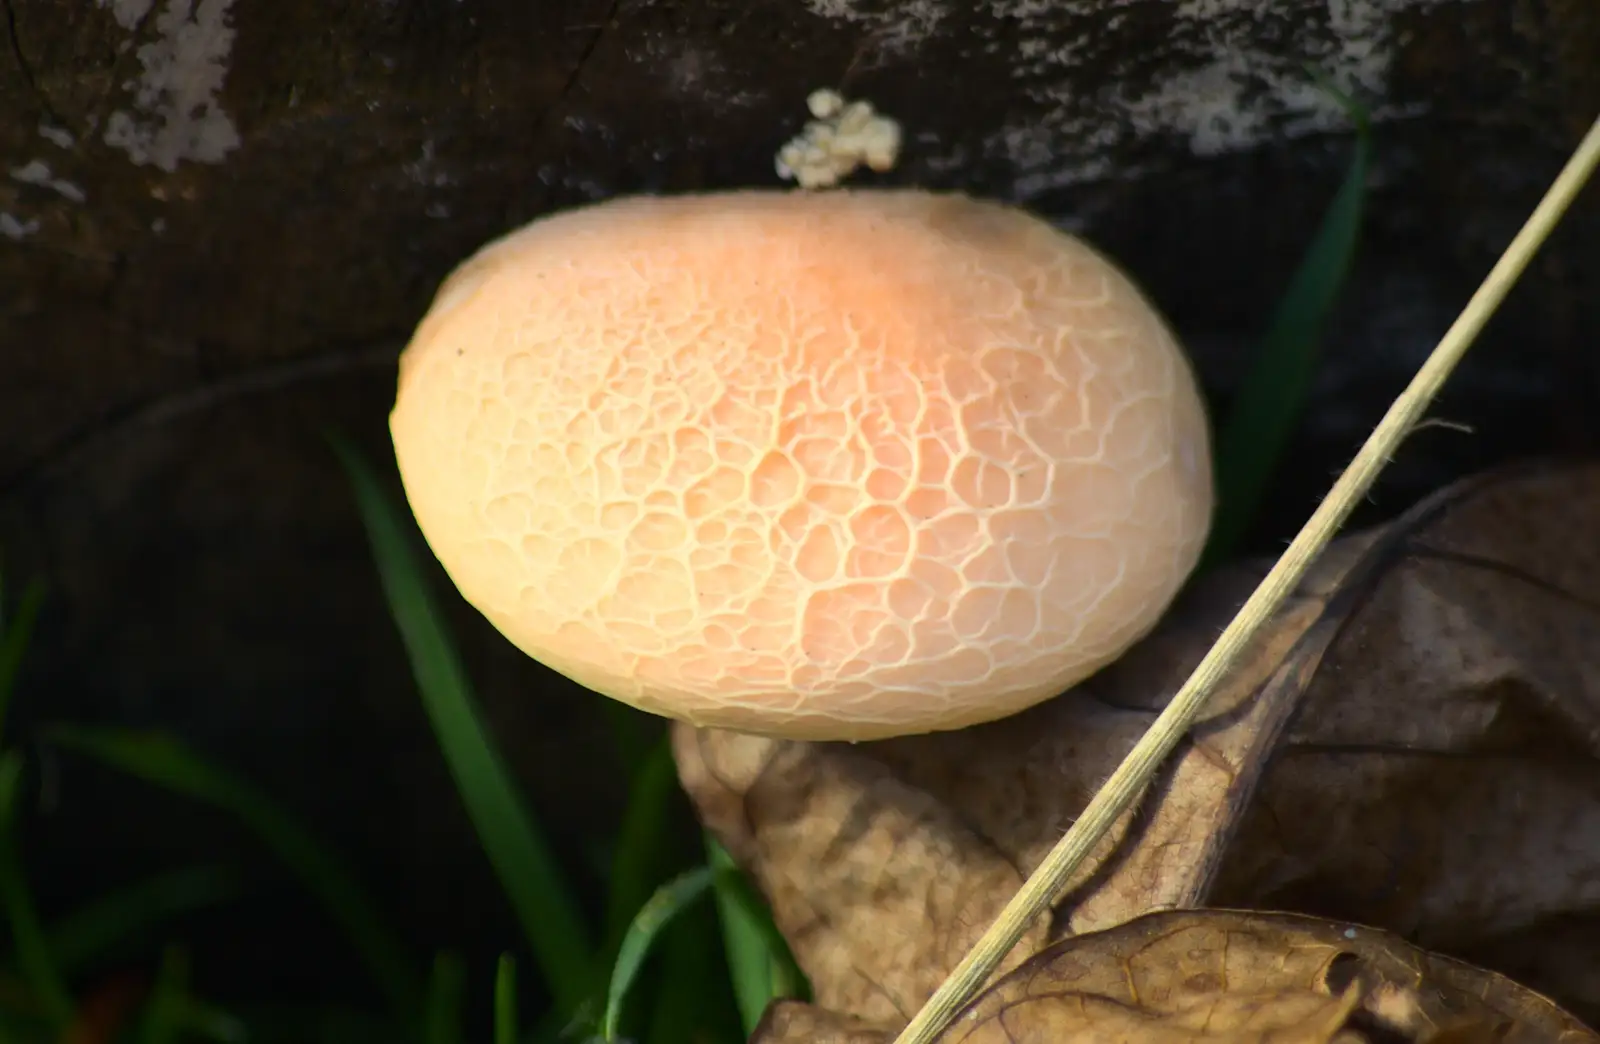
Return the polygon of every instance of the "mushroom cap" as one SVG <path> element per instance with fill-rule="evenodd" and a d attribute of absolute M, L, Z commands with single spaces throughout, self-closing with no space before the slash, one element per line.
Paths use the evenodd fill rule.
<path fill-rule="evenodd" d="M 598 693 L 689 723 L 795 738 L 859 740 L 950 729 L 1004 717 L 1060 693 L 1109 662 L 1154 625 L 1194 566 L 1209 526 L 1213 498 L 1208 427 L 1192 370 L 1163 320 L 1129 279 L 1085 243 L 1012 206 L 909 189 L 809 193 L 770 191 L 618 199 L 543 218 L 483 248 L 444 283 L 402 358 L 390 429 L 406 494 L 423 534 L 463 596 L 525 653 Z"/>

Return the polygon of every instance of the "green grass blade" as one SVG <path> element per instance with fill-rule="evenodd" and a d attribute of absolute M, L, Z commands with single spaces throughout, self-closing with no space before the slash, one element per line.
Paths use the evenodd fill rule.
<path fill-rule="evenodd" d="M 0 898 L 10 930 L 15 962 L 34 997 L 58 1028 L 67 1025 L 73 1017 L 74 1003 L 44 935 L 18 853 L 16 813 L 20 796 L 23 759 L 19 751 L 10 750 L 0 755 Z"/>
<path fill-rule="evenodd" d="M 428 987 L 424 1008 L 425 1044 L 461 1044 L 463 1001 L 465 989 L 465 967 L 460 957 L 452 953 L 441 953 L 436 959 Z"/>
<path fill-rule="evenodd" d="M 626 1035 L 637 1032 L 637 1039 L 648 1044 L 706 1044 L 714 1041 L 729 1042 L 747 1040 L 724 958 L 718 912 L 713 903 L 697 903 L 685 910 L 663 933 L 657 948 L 658 956 L 653 962 L 658 974 L 644 977 L 634 988 L 629 1009 L 637 1012 L 645 1001 L 645 979 L 653 979 L 648 1017 L 635 1032 L 633 1023 L 624 1021 L 622 1032 Z"/>
<path fill-rule="evenodd" d="M 494 1044 L 517 1044 L 519 1039 L 515 968 L 515 959 L 510 953 L 500 955 L 497 965 L 494 990 L 494 1015 L 493 1034 Z"/>
<path fill-rule="evenodd" d="M 523 1038 L 525 1044 L 594 1044 L 600 1040 L 591 1030 L 598 1023 L 599 1017 L 597 999 L 591 996 L 575 1013 L 569 1014 L 554 1007 L 546 1008 Z"/>
<path fill-rule="evenodd" d="M 663 857 L 670 805 L 676 783 L 676 772 L 669 742 L 664 737 L 647 755 L 634 773 L 628 803 L 617 833 L 611 869 L 607 911 L 607 957 L 613 960 L 634 916 L 649 898 L 655 886 L 664 876 Z"/>
<path fill-rule="evenodd" d="M 716 875 L 710 867 L 702 867 L 685 873 L 660 887 L 638 912 L 622 942 L 612 972 L 602 1024 L 602 1038 L 608 1042 L 616 1041 L 623 1003 L 654 941 L 675 916 L 707 890 Z"/>
<path fill-rule="evenodd" d="M 184 954 L 176 948 L 169 948 L 165 952 L 141 1019 L 138 1037 L 140 1044 L 174 1044 L 179 1039 L 187 996 L 188 962 Z"/>
<path fill-rule="evenodd" d="M 1236 395 L 1228 420 L 1219 436 L 1216 458 L 1219 509 L 1205 555 L 1205 567 L 1225 561 L 1236 551 L 1257 516 L 1305 406 L 1320 357 L 1320 334 L 1350 270 L 1358 244 L 1373 150 L 1366 113 L 1323 80 L 1320 85 L 1343 105 L 1357 128 L 1354 152 L 1348 171 L 1277 306 L 1266 333 Z"/>
<path fill-rule="evenodd" d="M 220 771 L 171 736 L 123 729 L 57 726 L 45 731 L 50 740 L 154 785 L 222 809 L 247 826 L 320 901 L 349 937 L 400 1018 L 409 1020 L 420 992 L 420 980 L 404 957 L 404 949 L 373 903 L 344 866 L 289 814 L 249 784 Z"/>
<path fill-rule="evenodd" d="M 0 631 L 0 729 L 7 720 L 14 684 L 27 647 L 32 635 L 44 597 L 44 586 L 36 580 L 26 588 L 13 616 L 9 616 Z"/>
<path fill-rule="evenodd" d="M 805 999 L 809 997 L 809 984 L 795 963 L 786 943 L 759 897 L 748 883 L 732 858 L 716 840 L 707 833 L 706 844 L 710 864 L 716 871 L 715 896 L 722 927 L 727 961 L 746 1036 L 753 1033 L 771 1000 L 787 997 Z"/>
<path fill-rule="evenodd" d="M 46 932 L 47 945 L 63 975 L 70 975 L 130 939 L 175 916 L 231 900 L 243 893 L 243 881 L 237 873 L 220 866 L 194 866 L 164 873 L 99 897 L 51 925 Z"/>
<path fill-rule="evenodd" d="M 717 882 L 715 900 L 718 908 L 731 982 L 746 1036 L 753 1033 L 772 997 L 772 963 L 767 942 L 756 919 L 751 916 L 736 894 L 733 874 L 739 873 L 736 865 L 720 844 L 710 839 L 708 834 L 708 847 L 712 866 L 725 876 Z"/>
<path fill-rule="evenodd" d="M 576 1011 L 592 995 L 598 968 L 587 930 L 557 864 L 479 718 L 470 684 L 427 586 L 400 518 L 364 461 L 340 439 L 333 444 L 350 477 L 392 613 L 403 638 L 423 702 L 450 771 L 482 845 L 520 921 L 533 954 L 558 1005 L 566 1012 Z"/>

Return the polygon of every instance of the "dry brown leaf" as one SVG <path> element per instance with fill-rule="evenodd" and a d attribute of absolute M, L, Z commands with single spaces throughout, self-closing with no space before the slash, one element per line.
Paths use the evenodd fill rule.
<path fill-rule="evenodd" d="M 1303 910 L 1414 932 L 1420 942 L 1511 971 L 1584 1010 L 1600 1011 L 1600 945 L 1600 889 L 1600 540 L 1600 467 L 1551 465 L 1492 474 L 1447 490 L 1382 530 L 1345 539 L 1329 551 L 1245 659 L 1132 817 L 1124 820 L 1062 897 L 1054 925 L 1036 924 L 1005 965 L 1012 968 L 1053 938 L 1111 927 L 1149 911 L 1212 902 Z M 1118 663 L 1068 694 L 1014 718 L 961 732 L 857 745 L 792 743 L 679 727 L 674 736 L 681 777 L 701 816 L 765 892 L 823 1007 L 887 1025 L 905 1021 L 988 924 L 1185 677 L 1260 574 L 1239 568 L 1197 584 L 1156 632 Z M 1585 918 L 1577 932 L 1556 921 Z"/>
<path fill-rule="evenodd" d="M 1293 909 L 1382 924 L 1428 946 L 1502 970 L 1562 998 L 1591 1020 L 1600 1014 L 1600 479 L 1600 468 L 1543 466 L 1499 473 L 1448 490 L 1396 522 L 1370 550 L 1362 578 L 1348 585 L 1343 628 L 1308 687 L 1300 716 L 1279 750 L 1258 799 L 1244 819 L 1212 898 L 1217 903 Z"/>
<path fill-rule="evenodd" d="M 770 1006 L 752 1036 L 752 1041 L 762 1044 L 880 1044 L 893 1036 L 893 1031 L 797 1001 L 777 1001 Z"/>
<path fill-rule="evenodd" d="M 1348 1041 L 1460 1041 L 1464 1040 L 1600 1042 L 1600 1038 L 1551 1002 L 1501 976 L 1417 948 L 1389 932 L 1301 916 L 1208 910 L 1153 913 L 1119 927 L 1058 942 L 1000 981 L 968 1007 L 940 1038 L 941 1044 L 1021 1044 L 1202 1041 L 1231 1044 Z"/>
<path fill-rule="evenodd" d="M 1600 1037 L 1548 1000 L 1503 976 L 1417 948 L 1396 935 L 1367 927 L 1297 915 L 1201 909 L 1150 914 L 1108 930 L 1076 936 L 1053 944 L 1003 978 L 967 1007 L 940 1036 L 939 1044 L 1325 1044 L 1469 1044 L 1596 1043 Z M 775 1004 L 752 1038 L 755 1044 L 886 1044 L 896 1032 L 793 1001 Z"/>

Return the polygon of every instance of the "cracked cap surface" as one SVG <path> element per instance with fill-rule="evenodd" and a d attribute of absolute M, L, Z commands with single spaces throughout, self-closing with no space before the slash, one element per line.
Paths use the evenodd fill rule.
<path fill-rule="evenodd" d="M 403 356 L 390 430 L 407 496 L 424 536 L 464 596 L 522 651 L 599 693 L 690 723 L 807 739 L 867 739 L 954 728 L 1006 716 L 1061 692 L 1113 659 L 1154 625 L 1196 562 L 1212 515 L 1211 457 L 1205 417 L 1190 366 L 1159 315 L 1121 272 L 1082 242 L 1015 208 L 965 197 L 898 189 L 817 193 L 752 192 L 614 200 L 544 218 L 487 246 L 448 278 Z"/>

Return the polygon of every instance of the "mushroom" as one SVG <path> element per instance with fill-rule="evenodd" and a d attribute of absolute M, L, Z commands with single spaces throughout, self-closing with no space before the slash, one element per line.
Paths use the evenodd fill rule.
<path fill-rule="evenodd" d="M 390 431 L 407 497 L 425 539 L 465 598 L 523 652 L 596 692 L 689 723 L 792 738 L 861 740 L 958 728 L 1010 715 L 1062 692 L 1114 659 L 1155 624 L 1194 566 L 1209 526 L 1213 501 L 1209 433 L 1192 369 L 1162 319 L 1127 276 L 1085 243 L 1010 205 L 914 190 L 755 191 L 617 199 L 545 217 L 485 247 L 447 278 L 402 357 Z"/>

